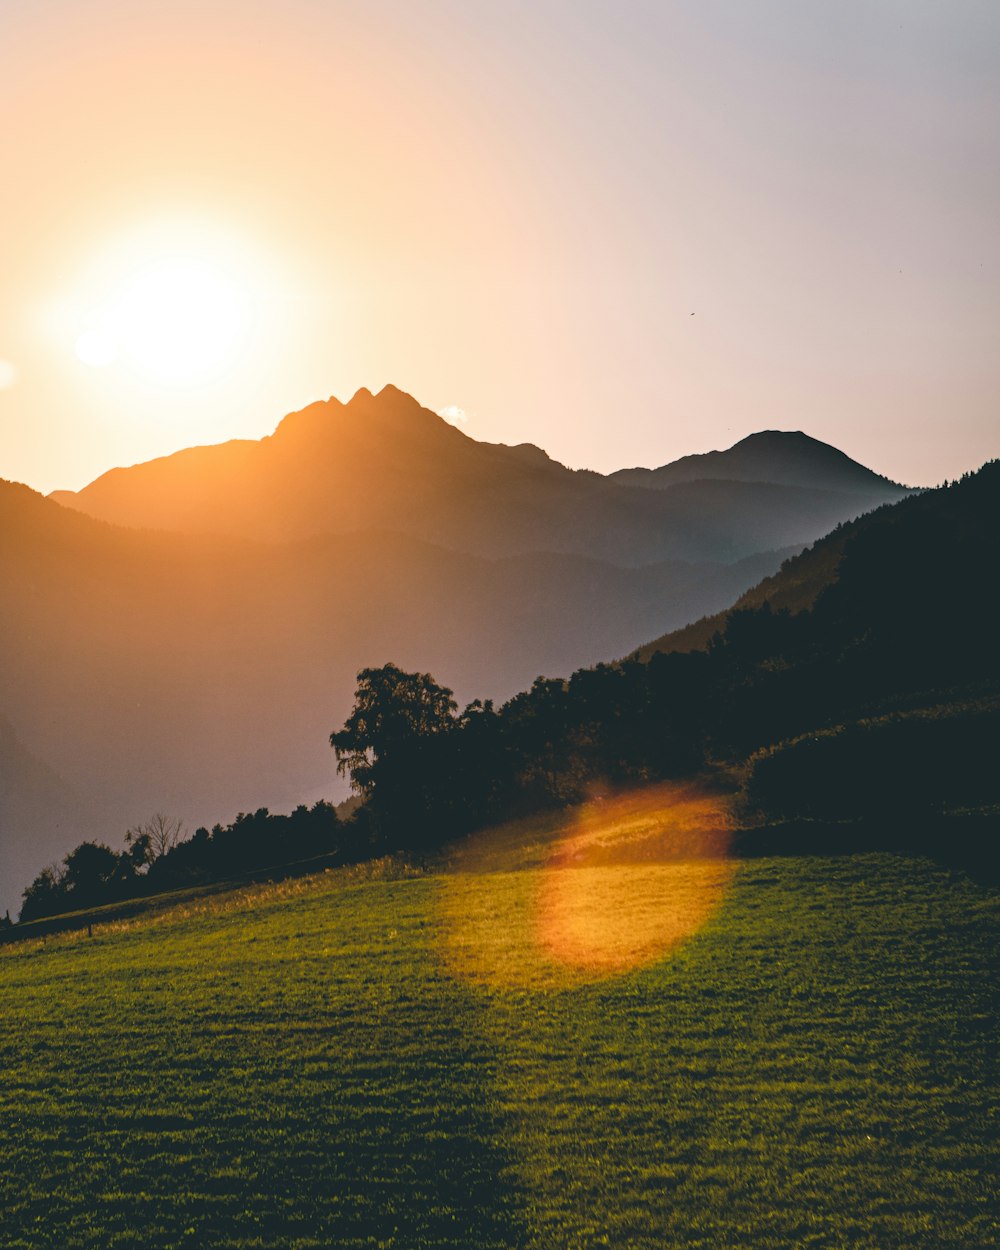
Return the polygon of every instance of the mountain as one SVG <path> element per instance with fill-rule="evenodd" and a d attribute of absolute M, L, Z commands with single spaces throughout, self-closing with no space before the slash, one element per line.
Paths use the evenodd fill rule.
<path fill-rule="evenodd" d="M 812 542 L 841 521 L 905 493 L 823 444 L 808 440 L 795 480 L 785 480 L 787 456 L 768 434 L 749 458 L 764 474 L 770 448 L 776 456 L 774 475 L 725 481 L 708 471 L 702 480 L 680 479 L 668 489 L 651 490 L 586 471 L 572 471 L 530 445 L 514 447 L 477 442 L 391 385 L 376 395 L 361 389 L 347 405 L 332 398 L 287 416 L 270 437 L 190 449 L 136 466 L 111 470 L 79 492 L 56 492 L 55 500 L 97 518 L 122 524 L 190 533 L 222 533 L 273 541 L 373 528 L 398 532 L 455 550 L 492 557 L 544 551 L 588 556 L 634 567 L 662 560 L 731 562 L 759 552 Z M 711 454 L 749 462 L 739 443 L 731 452 Z M 806 462 L 817 464 L 812 481 Z"/>
<path fill-rule="evenodd" d="M 799 431 L 790 432 L 769 430 L 754 433 L 725 450 L 687 456 L 656 469 L 624 469 L 610 475 L 611 480 L 623 484 L 663 490 L 684 482 L 720 479 L 747 482 L 764 482 L 872 496 L 882 494 L 887 498 L 901 498 L 908 490 L 854 461 L 841 451 Z"/>
<path fill-rule="evenodd" d="M 375 396 L 362 390 L 346 405 L 332 399 L 289 415 L 268 438 L 197 448 L 104 475 L 81 492 L 45 499 L 23 486 L 0 482 L 0 612 L 4 621 L 4 663 L 0 670 L 0 716 L 6 718 L 3 776 L 24 779 L 1 790 L 0 835 L 5 847 L 0 907 L 16 907 L 18 893 L 43 864 L 87 836 L 119 843 L 125 829 L 159 810 L 193 825 L 231 820 L 239 810 L 288 810 L 298 802 L 342 795 L 327 737 L 349 713 L 358 669 L 387 662 L 435 674 L 461 701 L 508 698 L 541 674 L 559 676 L 629 651 L 643 639 L 722 609 L 811 539 L 898 491 L 878 480 L 857 491 L 859 465 L 813 486 L 804 470 L 796 482 L 702 480 L 653 490 L 566 468 L 532 445 L 510 447 L 477 442 L 390 386 Z"/>
<path fill-rule="evenodd" d="M 22 486 L 0 482 L 0 612 L 4 620 L 4 664 L 0 670 L 0 711 L 11 728 L 4 777 L 36 777 L 29 794 L 0 786 L 1 906 L 16 909 L 18 893 L 43 865 L 85 837 L 101 836 L 116 845 L 127 828 L 158 810 L 184 818 L 189 826 L 231 819 L 238 810 L 288 810 L 300 801 L 339 793 L 327 735 L 347 717 L 359 668 L 392 659 L 404 667 L 433 672 L 465 701 L 478 697 L 507 698 L 542 672 L 560 674 L 620 653 L 665 622 L 679 623 L 721 605 L 780 561 L 781 554 L 763 554 L 731 565 L 662 562 L 636 570 L 580 556 L 535 553 L 492 559 L 447 550 L 405 535 L 375 530 L 323 535 L 278 544 L 223 536 L 195 536 L 113 526 L 65 509 Z"/>

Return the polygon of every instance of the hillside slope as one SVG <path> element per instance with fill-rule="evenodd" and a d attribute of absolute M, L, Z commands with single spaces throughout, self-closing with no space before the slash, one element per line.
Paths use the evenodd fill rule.
<path fill-rule="evenodd" d="M 954 698 L 959 705 L 996 693 L 1000 676 L 995 639 L 996 581 L 1000 560 L 1000 461 L 994 461 L 952 485 L 920 494 L 852 522 L 783 565 L 782 569 L 739 598 L 734 608 L 649 644 L 634 655 L 646 660 L 675 651 L 708 648 L 712 670 L 726 689 L 718 731 L 730 741 L 759 746 L 778 739 L 899 708 L 944 707 Z"/>
<path fill-rule="evenodd" d="M 905 587 L 906 600 L 915 603 L 919 594 L 926 594 L 926 610 L 947 612 L 953 602 L 966 615 L 983 611 L 994 593 L 995 573 L 990 564 L 989 542 L 996 542 L 997 517 L 989 511 L 993 491 L 999 495 L 997 461 L 992 461 L 948 488 L 915 493 L 895 506 L 886 506 L 844 523 L 814 544 L 784 561 L 781 568 L 744 592 L 728 609 L 663 634 L 634 651 L 633 656 L 647 661 L 653 654 L 705 649 L 712 636 L 724 629 L 729 611 L 759 608 L 768 603 L 772 610 L 796 614 L 812 607 L 822 593 L 837 584 L 845 551 L 851 550 L 857 566 L 881 559 L 884 563 L 881 588 L 878 573 L 871 572 L 870 593 L 882 599 L 888 586 Z"/>
<path fill-rule="evenodd" d="M 925 860 L 880 856 L 752 862 L 560 867 L 556 839 L 543 861 L 391 881 L 335 873 L 185 904 L 172 915 L 1 952 L 5 1074 L 0 1171 L 6 1244 L 100 1250 L 137 1241 L 150 1250 L 392 1245 L 418 1250 L 564 1250 L 601 1241 L 638 1250 L 736 1245 L 785 1250 L 808 1236 L 826 1245 L 871 1250 L 977 1250 L 992 1243 L 997 1140 L 987 1108 L 995 1101 L 995 897 Z M 566 963 L 575 937 L 604 939 L 606 917 L 619 929 L 628 910 L 614 904 L 640 880 L 659 917 L 652 957 L 624 970 Z M 679 921 L 690 940 L 663 952 Z"/>
<path fill-rule="evenodd" d="M 846 523 L 801 552 L 791 556 L 783 562 L 779 570 L 748 589 L 723 611 L 707 615 L 676 630 L 672 630 L 645 644 L 633 653 L 634 658 L 648 660 L 656 653 L 683 652 L 706 649 L 712 636 L 723 630 L 729 612 L 749 608 L 758 608 L 768 602 L 775 611 L 799 612 L 809 609 L 823 590 L 835 581 L 845 545 L 851 535 L 858 532 L 858 525 L 867 520 L 867 516 L 854 523 Z"/>

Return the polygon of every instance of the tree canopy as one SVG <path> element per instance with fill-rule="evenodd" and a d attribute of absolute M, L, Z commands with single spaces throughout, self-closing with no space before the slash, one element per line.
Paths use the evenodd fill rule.
<path fill-rule="evenodd" d="M 353 788 L 366 798 L 374 798 L 380 780 L 414 741 L 453 728 L 457 706 L 450 690 L 437 684 L 429 673 L 407 673 L 391 662 L 377 668 L 366 668 L 358 673 L 354 707 L 342 729 L 331 734 L 329 740 L 336 754 L 338 774 L 349 775 Z"/>

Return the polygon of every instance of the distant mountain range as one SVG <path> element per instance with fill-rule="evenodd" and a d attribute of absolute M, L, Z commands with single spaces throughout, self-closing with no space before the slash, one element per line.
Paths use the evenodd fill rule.
<path fill-rule="evenodd" d="M 582 555 L 632 567 L 661 560 L 726 561 L 814 540 L 842 520 L 906 494 L 905 488 L 875 475 L 836 450 L 802 434 L 767 432 L 747 438 L 728 451 L 688 458 L 657 470 L 630 470 L 610 476 L 570 470 L 531 445 L 512 447 L 477 442 L 391 385 L 375 396 L 361 389 L 346 406 L 333 398 L 286 417 L 271 437 L 190 449 L 134 467 L 111 470 L 79 492 L 55 492 L 57 502 L 114 523 L 192 533 L 222 533 L 274 541 L 376 528 L 398 532 L 452 549 L 490 557 L 542 552 Z M 691 477 L 691 461 L 704 459 L 708 466 L 700 478 Z"/>
<path fill-rule="evenodd" d="M 780 481 L 710 477 L 665 485 L 666 465 L 655 489 L 561 466 L 537 448 L 479 444 L 391 386 L 376 396 L 362 390 L 346 406 L 333 399 L 288 416 L 270 438 L 193 449 L 104 475 L 82 491 L 45 499 L 23 486 L 0 482 L 0 608 L 4 621 L 4 663 L 0 672 L 0 905 L 16 909 L 20 890 L 42 865 L 88 835 L 117 843 L 127 827 L 159 811 L 207 824 L 265 804 L 275 810 L 338 793 L 328 736 L 349 710 L 358 668 L 387 661 L 433 673 L 462 699 L 508 697 L 541 673 L 556 675 L 626 653 L 648 637 L 722 609 L 805 544 L 851 516 L 907 493 L 814 439 L 772 432 L 755 435 L 711 462 L 765 475 L 769 453 Z"/>

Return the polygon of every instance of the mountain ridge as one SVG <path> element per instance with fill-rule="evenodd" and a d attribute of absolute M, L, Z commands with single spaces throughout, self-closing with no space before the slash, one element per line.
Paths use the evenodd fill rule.
<path fill-rule="evenodd" d="M 666 489 L 637 486 L 612 475 L 569 469 L 532 444 L 507 445 L 478 442 L 394 386 L 373 394 L 362 387 L 346 405 L 333 397 L 286 415 L 270 436 L 187 449 L 134 466 L 110 470 L 78 492 L 53 492 L 55 502 L 119 524 L 191 532 L 226 532 L 280 540 L 317 533 L 374 527 L 396 530 L 455 549 L 492 557 L 541 550 L 586 554 L 633 567 L 662 560 L 735 561 L 751 554 L 810 542 L 842 520 L 906 493 L 830 447 L 807 438 L 807 456 L 838 465 L 837 475 L 826 468 L 811 481 L 798 452 L 796 471 L 774 470 L 787 481 L 763 479 L 759 449 L 753 453 L 758 475 L 680 479 Z M 730 452 L 717 452 L 712 464 L 729 464 Z"/>

